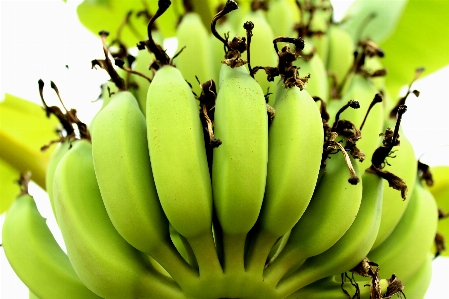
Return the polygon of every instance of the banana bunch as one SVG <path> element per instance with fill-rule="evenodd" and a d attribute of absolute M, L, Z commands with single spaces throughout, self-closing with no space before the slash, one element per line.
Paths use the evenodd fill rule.
<path fill-rule="evenodd" d="M 122 58 L 130 55 L 125 48 L 111 57 L 105 31 L 101 33 L 105 58 L 91 63 L 106 70 L 112 79 L 103 88 L 104 105 L 88 127 L 77 118 L 74 110 L 47 109 L 47 113 L 58 117 L 65 131 L 47 169 L 47 191 L 68 252 L 63 252 L 55 242 L 26 187 L 26 177 L 21 179 L 22 192 L 7 213 L 3 230 L 3 246 L 9 262 L 30 291 L 30 298 L 186 298 L 265 298 L 269 299 L 298 298 L 390 298 L 396 295 L 422 299 L 430 281 L 434 242 L 438 224 L 438 207 L 433 195 L 423 184 L 424 172 L 400 126 L 408 93 L 395 105 L 385 93 L 381 60 L 384 52 L 370 40 L 353 41 L 340 25 L 331 22 L 332 10 L 329 1 L 293 1 L 283 0 L 242 2 L 241 12 L 235 1 L 229 0 L 219 6 L 209 28 L 203 24 L 197 1 L 183 1 L 185 13 L 178 24 L 176 53 L 171 58 L 160 44 L 161 39 L 155 21 L 170 8 L 171 1 L 159 0 L 157 10 L 148 21 L 148 40 L 138 42 L 139 54 L 125 64 Z"/>

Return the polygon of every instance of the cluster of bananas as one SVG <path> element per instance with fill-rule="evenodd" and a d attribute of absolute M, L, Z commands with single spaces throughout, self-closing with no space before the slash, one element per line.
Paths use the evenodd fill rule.
<path fill-rule="evenodd" d="M 109 71 L 116 90 L 111 93 L 112 83 L 104 87 L 104 105 L 88 128 L 77 119 L 75 110 L 63 112 L 57 108 L 45 106 L 47 113 L 59 116 L 65 132 L 47 170 L 47 190 L 67 251 L 67 256 L 57 244 L 27 191 L 25 176 L 22 193 L 7 213 L 3 229 L 3 248 L 13 268 L 30 290 L 32 298 L 330 298 L 389 298 L 407 293 L 407 298 L 422 298 L 430 281 L 433 243 L 437 228 L 438 210 L 432 194 L 424 187 L 412 147 L 402 133 L 400 123 L 408 93 L 395 105 L 383 87 L 382 50 L 370 40 L 355 42 L 338 24 L 330 23 L 332 9 L 327 1 L 296 3 L 301 10 L 301 21 L 293 27 L 291 1 L 271 0 L 268 8 L 254 0 L 248 12 L 238 13 L 236 2 L 228 0 L 213 19 L 210 34 L 195 11 L 187 11 L 178 26 L 179 53 L 171 59 L 157 42 L 157 29 L 151 25 L 170 7 L 170 1 L 159 0 L 159 8 L 148 24 L 149 39 L 139 44 L 142 49 L 130 66 L 116 58 L 117 71 L 111 63 L 104 31 L 102 37 L 106 58 L 92 62 Z M 210 80 L 197 85 L 197 78 Z"/>

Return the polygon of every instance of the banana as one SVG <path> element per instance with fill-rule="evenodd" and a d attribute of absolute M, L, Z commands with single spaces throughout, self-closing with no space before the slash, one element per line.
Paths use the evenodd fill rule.
<path fill-rule="evenodd" d="M 244 248 L 246 236 L 258 218 L 264 195 L 266 182 L 268 154 L 268 121 L 265 98 L 262 89 L 249 74 L 245 67 L 241 66 L 228 71 L 222 83 L 217 96 L 215 108 L 214 121 L 215 136 L 221 140 L 222 144 L 213 150 L 212 178 L 213 194 L 215 210 L 223 233 L 224 251 L 224 271 L 230 271 L 234 268 L 243 268 Z M 221 68 L 230 68 L 227 64 Z M 235 265 L 227 264 L 233 262 L 237 263 Z M 232 251 L 234 256 L 228 255 Z"/>
<path fill-rule="evenodd" d="M 329 38 L 327 33 L 330 21 L 330 12 L 323 8 L 317 8 L 313 13 L 312 18 L 309 29 L 312 34 L 311 39 L 313 45 L 316 49 L 317 53 L 321 59 L 324 65 L 327 65 L 327 61 L 329 53 Z M 321 1 L 324 3 L 327 1 Z"/>
<path fill-rule="evenodd" d="M 49 198 L 53 213 L 56 216 L 54 204 L 53 189 L 53 185 L 54 173 L 57 166 L 59 162 L 62 158 L 68 151 L 71 145 L 71 140 L 66 140 L 58 144 L 57 148 L 53 151 L 48 164 L 46 172 L 46 190 Z"/>
<path fill-rule="evenodd" d="M 394 229 L 400 220 L 406 209 L 410 201 L 411 194 L 412 194 L 416 179 L 417 167 L 417 163 L 412 161 L 416 161 L 414 150 L 412 145 L 403 133 L 401 127 L 399 131 L 400 139 L 400 144 L 394 152 L 392 158 L 387 158 L 387 162 L 391 165 L 386 164 L 384 169 L 391 172 L 405 181 L 408 189 L 408 193 L 404 201 L 400 192 L 388 186 L 388 182 L 384 181 L 383 207 L 382 212 L 382 218 L 378 234 L 375 242 L 372 249 L 374 249 L 384 242 Z"/>
<path fill-rule="evenodd" d="M 76 299 L 100 298 L 89 290 L 80 280 L 74 270 L 67 256 L 57 243 L 47 225 L 45 219 L 40 215 L 33 197 L 26 192 L 17 197 L 10 209 L 7 211 L 2 230 L 2 244 L 8 261 L 18 276 L 31 292 L 41 299 L 62 298 Z"/>
<path fill-rule="evenodd" d="M 327 103 L 329 99 L 329 88 L 328 77 L 326 69 L 320 56 L 315 52 L 312 44 L 311 39 L 306 37 L 304 38 L 305 46 L 303 51 L 302 49 L 302 53 L 304 53 L 303 57 L 298 59 L 294 61 L 294 65 L 300 67 L 299 73 L 303 76 L 310 74 L 310 78 L 306 86 L 308 92 L 311 96 L 315 96 L 319 97 Z"/>
<path fill-rule="evenodd" d="M 212 61 L 212 52 L 209 46 L 209 36 L 207 31 L 201 20 L 199 14 L 191 11 L 184 14 L 177 28 L 178 47 L 177 52 L 182 51 L 175 60 L 176 67 L 180 70 L 185 80 L 192 85 L 192 90 L 198 95 L 202 92 L 195 76 L 202 82 L 212 79 L 216 79 L 213 74 Z"/>
<path fill-rule="evenodd" d="M 251 67 L 260 66 L 270 66 L 272 67 L 277 65 L 278 57 L 273 47 L 273 41 L 275 36 L 262 10 L 260 9 L 248 11 L 242 18 L 241 24 L 238 31 L 237 31 L 241 37 L 246 37 L 246 32 L 243 27 L 243 23 L 250 21 L 254 24 L 254 28 L 252 31 L 253 36 L 251 37 L 250 50 L 250 61 Z M 277 86 L 275 81 L 267 82 L 267 75 L 261 71 L 254 75 L 255 80 L 259 83 L 264 94 L 269 93 L 275 93 Z M 247 60 L 247 52 L 243 52 L 242 57 Z M 269 103 L 272 107 L 274 103 L 270 101 Z"/>
<path fill-rule="evenodd" d="M 361 206 L 352 225 L 346 232 L 334 245 L 324 252 L 309 258 L 302 264 L 296 272 L 281 280 L 277 286 L 278 291 L 286 296 L 303 287 L 324 277 L 335 275 L 348 271 L 356 266 L 369 252 L 375 240 L 380 223 L 382 206 L 383 179 L 376 174 L 365 172 L 362 176 L 363 189 Z"/>
<path fill-rule="evenodd" d="M 289 0 L 270 0 L 268 4 L 268 10 L 266 13 L 266 17 L 267 21 L 272 29 L 275 37 L 280 36 L 292 36 L 294 24 L 294 19 L 292 7 L 289 3 Z"/>
<path fill-rule="evenodd" d="M 99 296 L 107 298 L 185 298 L 178 285 L 171 279 L 155 270 L 144 255 L 124 240 L 115 229 L 105 209 L 95 175 L 92 153 L 92 147 L 89 141 L 82 139 L 74 143 L 72 148 L 60 161 L 55 171 L 53 188 L 56 214 L 70 261 L 76 273 L 82 282 L 91 290 Z"/>
<path fill-rule="evenodd" d="M 186 238 L 191 245 L 197 258 L 200 270 L 203 266 L 204 271 L 221 271 L 214 247 L 211 229 L 212 221 L 212 190 L 204 143 L 202 124 L 200 120 L 198 107 L 190 88 L 183 78 L 180 71 L 169 65 L 164 65 L 156 73 L 148 91 L 147 100 L 147 134 L 150 157 L 156 189 L 163 209 L 169 221 L 177 232 Z"/>
<path fill-rule="evenodd" d="M 423 299 L 430 284 L 432 276 L 432 262 L 434 258 L 434 254 L 428 254 L 427 257 L 422 264 L 414 274 L 408 280 L 404 282 L 404 292 L 408 299 Z"/>
<path fill-rule="evenodd" d="M 261 212 L 259 218 L 255 243 L 249 256 L 248 269 L 254 266 L 262 270 L 270 250 L 276 240 L 290 231 L 299 219 L 306 209 L 314 191 L 321 163 L 324 136 L 320 114 L 314 101 L 307 91 L 295 86 L 284 91 L 282 96 L 275 101 L 276 116 L 269 128 L 269 147 L 267 183 Z"/>
<path fill-rule="evenodd" d="M 313 196 L 305 212 L 293 228 L 290 234 L 289 240 L 283 250 L 279 255 L 272 263 L 268 265 L 264 271 L 264 280 L 270 284 L 276 285 L 285 274 L 292 268 L 303 263 L 308 257 L 320 254 L 328 249 L 332 246 L 342 237 L 352 224 L 358 212 L 362 198 L 362 184 L 360 183 L 353 185 L 348 182 L 348 176 L 346 171 L 342 171 L 347 165 L 342 153 L 336 153 L 331 159 L 327 161 L 325 172 L 316 187 Z M 355 173 L 360 177 L 358 166 L 351 158 Z"/>
<path fill-rule="evenodd" d="M 354 60 L 354 53 L 355 49 L 354 44 L 352 38 L 346 30 L 337 24 L 333 23 L 329 25 L 327 33 L 329 41 L 329 47 L 326 67 L 328 72 L 333 75 L 336 84 L 341 84 L 342 81 L 351 68 Z"/>
<path fill-rule="evenodd" d="M 168 222 L 160 204 L 151 170 L 150 156 L 148 150 L 146 122 L 135 98 L 130 92 L 122 91 L 112 96 L 110 103 L 98 113 L 92 137 L 92 151 L 96 176 L 106 210 L 115 228 L 126 241 L 139 250 L 149 254 L 177 279 L 195 276 L 191 269 L 178 253 L 170 238 Z"/>
<path fill-rule="evenodd" d="M 368 255 L 369 259 L 379 264 L 383 273 L 387 275 L 394 273 L 404 281 L 408 280 L 427 257 L 431 247 L 433 244 L 438 222 L 438 209 L 432 195 L 422 184 L 417 177 L 413 191 L 409 200 L 410 201 L 400 221 L 386 240 L 378 247 L 371 251 Z"/>

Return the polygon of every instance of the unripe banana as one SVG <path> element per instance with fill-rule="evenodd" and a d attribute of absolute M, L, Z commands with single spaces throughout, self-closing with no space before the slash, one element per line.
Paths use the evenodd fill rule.
<path fill-rule="evenodd" d="M 49 198 L 53 213 L 56 216 L 54 204 L 53 191 L 53 185 L 54 173 L 57 166 L 59 162 L 62 158 L 68 151 L 70 146 L 71 141 L 67 140 L 66 141 L 59 143 L 57 147 L 52 154 L 52 155 L 48 164 L 46 172 L 46 190 L 49 197 Z"/>
<path fill-rule="evenodd" d="M 337 24 L 330 24 L 327 35 L 329 40 L 329 46 L 327 62 L 327 70 L 329 73 L 334 75 L 338 85 L 341 83 L 343 79 L 349 71 L 353 63 L 354 59 L 354 53 L 355 49 L 353 40 L 347 31 Z"/>
<path fill-rule="evenodd" d="M 380 223 L 382 206 L 383 179 L 376 174 L 365 172 L 362 176 L 363 187 L 362 200 L 358 213 L 352 225 L 346 232 L 334 245 L 324 252 L 318 255 L 309 258 L 300 266 L 298 270 L 279 282 L 277 289 L 282 293 L 287 295 L 299 289 L 324 277 L 335 275 L 348 271 L 356 266 L 369 252 L 375 240 Z"/>
<path fill-rule="evenodd" d="M 22 282 L 37 296 L 42 299 L 62 298 L 75 299 L 100 298 L 89 290 L 80 280 L 71 265 L 69 259 L 54 238 L 46 223 L 46 220 L 40 214 L 34 201 L 33 197 L 28 194 L 21 194 L 14 202 L 10 209 L 7 211 L 2 230 L 2 245 L 9 263 Z"/>
<path fill-rule="evenodd" d="M 410 142 L 403 133 L 401 128 L 399 132 L 400 145 L 396 149 L 392 158 L 387 158 L 387 162 L 391 165 L 386 164 L 384 169 L 394 174 L 405 181 L 407 185 L 408 192 L 405 201 L 401 196 L 401 192 L 390 187 L 389 186 L 387 181 L 384 181 L 383 205 L 381 222 L 378 234 L 373 246 L 373 250 L 385 241 L 395 228 L 405 211 L 410 201 L 410 199 L 416 181 L 417 165 L 415 155 L 412 144 Z"/>
<path fill-rule="evenodd" d="M 431 193 L 423 186 L 421 182 L 417 179 L 406 210 L 400 221 L 388 238 L 378 247 L 367 255 L 369 259 L 379 264 L 382 270 L 381 274 L 390 275 L 394 273 L 404 281 L 407 281 L 425 260 L 433 243 L 437 228 L 438 220 L 438 209 Z"/>
<path fill-rule="evenodd" d="M 347 167 L 343 155 L 339 152 L 327 161 L 326 170 L 315 189 L 313 196 L 305 212 L 293 228 L 288 241 L 284 249 L 279 255 L 264 271 L 264 280 L 269 283 L 276 285 L 283 276 L 292 268 L 304 262 L 308 257 L 320 254 L 335 244 L 344 234 L 352 224 L 358 212 L 362 197 L 362 184 L 360 183 L 353 185 L 348 182 L 348 172 L 343 169 Z M 358 177 L 361 177 L 357 165 L 351 157 L 352 164 Z"/>
<path fill-rule="evenodd" d="M 249 266 L 255 266 L 263 269 L 268 253 L 276 240 L 290 231 L 303 214 L 307 207 L 314 191 L 321 163 L 324 139 L 321 116 L 313 99 L 306 90 L 300 90 L 297 86 L 287 89 L 280 98 L 276 99 L 275 105 L 276 115 L 269 129 L 269 147 L 267 184 L 261 212 L 258 222 L 258 232 L 256 236 L 256 242 L 252 254 L 257 256 L 250 256 Z M 254 257 L 256 265 L 252 265 Z"/>
<path fill-rule="evenodd" d="M 268 121 L 265 98 L 262 89 L 250 75 L 244 66 L 228 70 L 220 88 L 216 101 L 214 119 L 215 136 L 221 140 L 222 144 L 213 150 L 212 179 L 213 193 L 215 210 L 224 236 L 225 272 L 228 261 L 227 250 L 231 242 L 239 242 L 233 246 L 239 256 L 233 256 L 232 260 L 239 262 L 240 266 L 243 266 L 243 257 L 246 235 L 255 224 L 259 214 L 265 190 L 267 170 L 268 150 Z M 222 68 L 231 68 L 223 64 Z"/>
<path fill-rule="evenodd" d="M 324 65 L 327 65 L 327 61 L 329 50 L 329 38 L 327 32 L 329 25 L 330 13 L 328 10 L 318 9 L 313 12 L 313 16 L 310 25 L 310 30 L 313 32 L 321 32 L 319 33 L 314 33 L 311 37 L 312 43 L 321 59 Z"/>
<path fill-rule="evenodd" d="M 262 66 L 268 66 L 273 67 L 277 65 L 278 57 L 273 47 L 273 41 L 275 36 L 262 10 L 258 10 L 254 11 L 250 10 L 243 16 L 239 30 L 239 36 L 244 37 L 246 36 L 246 32 L 243 28 L 243 23 L 250 21 L 255 25 L 252 31 L 253 35 L 251 39 L 250 48 L 250 59 L 251 67 Z M 256 73 L 254 77 L 261 87 L 264 94 L 268 92 L 275 93 L 277 86 L 276 81 L 268 82 L 266 72 L 260 71 Z M 242 57 L 247 60 L 247 52 L 243 52 Z M 270 101 L 269 104 L 273 105 L 274 103 Z"/>
<path fill-rule="evenodd" d="M 188 240 L 196 256 L 201 272 L 221 272 L 221 270 L 212 237 L 212 192 L 210 176 L 207 160 L 202 124 L 199 115 L 199 110 L 191 89 L 185 81 L 180 71 L 169 65 L 164 65 L 157 71 L 149 88 L 147 98 L 147 130 L 150 158 L 156 189 L 163 209 L 170 223 L 177 232 Z"/>
<path fill-rule="evenodd" d="M 292 6 L 290 5 L 288 0 L 270 0 L 268 10 L 266 13 L 266 17 L 269 24 L 273 31 L 274 37 L 281 36 L 292 36 L 294 24 L 294 18 L 293 13 Z"/>
<path fill-rule="evenodd" d="M 96 180 L 92 155 L 92 145 L 86 140 L 75 141 L 72 148 L 61 160 L 55 172 L 54 184 L 53 188 L 55 201 L 55 208 L 59 224 L 71 263 L 80 280 L 92 291 L 103 298 L 180 298 L 184 297 L 178 285 L 171 279 L 153 269 L 144 255 L 124 240 L 115 229 L 109 218 L 103 203 L 98 185 Z"/>
<path fill-rule="evenodd" d="M 195 76 L 197 76 L 201 83 L 211 79 L 217 79 L 213 76 L 212 57 L 212 52 L 209 46 L 209 37 L 208 32 L 204 26 L 199 15 L 194 12 L 186 12 L 177 28 L 178 47 L 177 52 L 185 47 L 175 61 L 176 66 L 181 72 L 185 80 L 191 84 L 194 92 L 198 95 L 201 93 L 200 87 Z"/>
<path fill-rule="evenodd" d="M 408 299 L 423 299 L 426 293 L 431 282 L 432 274 L 432 264 L 434 257 L 432 254 L 428 254 L 427 258 L 413 275 L 411 278 L 404 282 L 404 292 Z"/>
<path fill-rule="evenodd" d="M 29 299 L 39 299 L 35 294 L 30 291 L 29 292 Z"/>
<path fill-rule="evenodd" d="M 304 38 L 305 44 L 304 50 L 301 52 L 306 54 L 302 57 L 294 61 L 294 65 L 300 67 L 299 72 L 301 76 L 305 76 L 310 73 L 310 78 L 307 83 L 306 88 L 308 92 L 311 96 L 317 96 L 326 102 L 329 100 L 329 88 L 328 77 L 326 69 L 321 58 L 317 53 L 313 53 L 310 59 L 306 58 L 305 55 L 311 54 L 313 51 L 313 46 L 310 38 Z"/>
<path fill-rule="evenodd" d="M 97 114 L 92 141 L 92 150 L 96 176 L 106 210 L 115 228 L 126 241 L 139 250 L 149 254 L 160 263 L 170 273 L 179 279 L 194 275 L 186 263 L 178 253 L 170 238 L 168 222 L 160 204 L 154 183 L 148 149 L 146 122 L 135 98 L 130 92 L 123 91 L 115 94 L 108 105 Z"/>

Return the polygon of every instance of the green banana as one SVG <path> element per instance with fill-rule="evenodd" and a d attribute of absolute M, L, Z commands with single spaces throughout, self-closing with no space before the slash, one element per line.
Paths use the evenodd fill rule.
<path fill-rule="evenodd" d="M 219 79 L 219 75 L 221 71 L 222 61 L 225 57 L 223 49 L 224 46 L 222 42 L 218 40 L 213 34 L 209 34 L 209 41 L 210 49 L 212 57 L 211 59 L 211 63 L 213 70 L 213 74 L 212 79 L 216 82 L 220 82 L 216 79 Z M 219 21 L 216 26 L 216 30 L 222 37 L 225 34 L 229 34 L 230 37 L 235 35 L 234 29 L 227 18 L 223 16 Z"/>
<path fill-rule="evenodd" d="M 292 36 L 294 27 L 294 19 L 292 7 L 289 2 L 289 0 L 270 0 L 268 4 L 268 10 L 266 13 L 266 17 L 267 21 L 272 29 L 275 37 L 280 36 Z"/>
<path fill-rule="evenodd" d="M 121 91 L 112 96 L 110 103 L 98 113 L 92 137 L 92 151 L 96 176 L 106 210 L 115 228 L 126 241 L 139 250 L 149 254 L 160 263 L 170 273 L 179 281 L 195 274 L 178 253 L 170 238 L 168 221 L 160 205 L 151 169 L 150 156 L 148 151 L 147 132 L 145 118 L 139 108 L 137 101 L 131 93 L 126 91 Z"/>
<path fill-rule="evenodd" d="M 215 107 L 214 122 L 215 136 L 221 140 L 222 144 L 213 150 L 212 178 L 213 194 L 215 210 L 223 233 L 224 251 L 224 269 L 225 273 L 235 267 L 243 268 L 244 248 L 246 236 L 258 218 L 264 195 L 266 182 L 268 154 L 268 121 L 265 98 L 262 89 L 250 75 L 244 66 L 229 70 L 223 80 L 218 93 Z M 236 262 L 236 265 L 231 266 L 230 262 Z M 227 64 L 221 68 L 230 68 Z M 228 255 L 233 250 L 234 256 Z"/>
<path fill-rule="evenodd" d="M 308 257 L 320 254 L 328 249 L 336 243 L 344 234 L 352 224 L 358 212 L 362 198 L 362 184 L 360 183 L 353 185 L 348 182 L 348 176 L 346 171 L 342 171 L 346 166 L 346 161 L 341 153 L 336 153 L 331 159 L 327 161 L 325 172 L 316 187 L 311 200 L 305 212 L 293 228 L 288 241 L 283 250 L 279 255 L 264 271 L 264 280 L 269 283 L 276 285 L 287 272 L 294 267 L 303 263 Z M 358 177 L 360 177 L 358 166 L 351 157 L 352 164 Z"/>
<path fill-rule="evenodd" d="M 423 299 L 427 291 L 431 281 L 432 275 L 432 263 L 434 258 L 434 254 L 428 254 L 426 258 L 422 264 L 414 274 L 408 280 L 404 282 L 404 292 L 408 299 Z"/>
<path fill-rule="evenodd" d="M 354 53 L 355 49 L 354 44 L 352 38 L 347 31 L 338 24 L 333 23 L 329 25 L 327 34 L 328 36 L 329 49 L 326 68 L 329 73 L 334 76 L 335 83 L 340 84 L 347 74 L 351 68 L 353 64 L 354 60 Z"/>
<path fill-rule="evenodd" d="M 294 65 L 300 68 L 299 72 L 303 77 L 310 73 L 310 78 L 307 83 L 306 88 L 308 92 L 311 96 L 316 96 L 320 98 L 326 102 L 328 102 L 329 98 L 329 88 L 328 77 L 326 69 L 320 56 L 315 52 L 310 38 L 304 38 L 305 46 L 301 53 L 304 53 L 303 57 L 300 58 L 294 61 Z M 313 56 L 309 58 L 310 54 Z"/>
<path fill-rule="evenodd" d="M 382 218 L 378 234 L 375 242 L 372 249 L 374 249 L 384 242 L 386 239 L 392 232 L 400 220 L 406 209 L 410 201 L 410 199 L 416 181 L 417 165 L 415 155 L 412 144 L 410 142 L 403 133 L 402 129 L 399 130 L 400 138 L 400 145 L 393 154 L 393 158 L 386 158 L 390 165 L 386 164 L 384 169 L 391 172 L 405 181 L 407 185 L 408 192 L 405 200 L 403 200 L 399 191 L 389 187 L 388 182 L 384 180 L 383 208 L 382 211 Z"/>
<path fill-rule="evenodd" d="M 221 271 L 215 249 L 211 230 L 212 222 L 212 190 L 205 149 L 202 125 L 197 104 L 190 88 L 182 76 L 180 71 L 169 65 L 164 65 L 157 71 L 149 88 L 147 98 L 147 134 L 150 157 L 156 189 L 163 209 L 169 221 L 178 233 L 187 238 L 198 260 L 200 271 L 214 272 Z"/>
<path fill-rule="evenodd" d="M 380 223 L 382 206 L 383 179 L 376 174 L 365 172 L 362 176 L 363 189 L 361 206 L 352 225 L 340 239 L 331 247 L 321 254 L 310 257 L 300 266 L 298 270 L 279 282 L 277 289 L 286 296 L 291 293 L 307 285 L 324 277 L 335 275 L 348 271 L 356 266 L 369 252 L 375 240 Z"/>
<path fill-rule="evenodd" d="M 73 147 L 60 161 L 55 171 L 53 188 L 56 214 L 70 261 L 76 273 L 82 282 L 91 290 L 99 296 L 106 298 L 185 298 L 178 285 L 171 279 L 153 269 L 144 255 L 124 240 L 114 228 L 105 209 L 95 175 L 92 153 L 92 146 L 88 140 L 80 140 L 73 143 Z"/>
<path fill-rule="evenodd" d="M 30 291 L 29 292 L 29 299 L 39 299 L 35 294 Z"/>
<path fill-rule="evenodd" d="M 427 257 L 431 247 L 433 244 L 438 222 L 438 209 L 432 195 L 422 184 L 417 177 L 413 191 L 409 200 L 410 202 L 398 224 L 396 226 L 393 231 L 383 243 L 368 254 L 369 259 L 379 264 L 383 273 L 390 276 L 393 272 L 404 281 L 408 280 Z"/>
<path fill-rule="evenodd" d="M 47 225 L 45 219 L 40 215 L 33 197 L 27 193 L 19 195 L 7 212 L 2 230 L 2 244 L 6 256 L 8 260 L 15 272 L 26 286 L 37 296 L 42 299 L 61 298 L 67 298 L 71 299 L 80 298 L 100 298 L 89 290 L 80 280 L 74 270 L 67 256 L 57 243 Z"/>
<path fill-rule="evenodd" d="M 262 270 L 270 250 L 276 240 L 290 231 L 303 214 L 307 207 L 314 191 L 321 163 L 324 139 L 321 116 L 313 99 L 306 90 L 301 90 L 298 86 L 286 89 L 275 103 L 276 116 L 270 126 L 269 135 L 268 172 L 265 193 L 262 208 L 258 222 L 258 232 L 255 240 L 255 244 L 249 257 L 248 267 L 258 267 Z"/>
<path fill-rule="evenodd" d="M 192 85 L 192 90 L 198 95 L 202 92 L 195 76 L 202 82 L 212 79 L 216 79 L 213 74 L 212 61 L 212 53 L 209 46 L 209 37 L 208 32 L 202 22 L 199 14 L 194 12 L 187 12 L 182 18 L 177 28 L 178 47 L 177 52 L 182 51 L 175 60 L 176 67 L 180 70 L 185 80 Z"/>
<path fill-rule="evenodd" d="M 327 33 L 330 21 L 330 12 L 323 8 L 319 8 L 314 10 L 310 24 L 309 30 L 312 32 L 311 39 L 313 45 L 316 49 L 317 53 L 321 59 L 324 65 L 327 65 L 327 61 L 329 53 L 329 37 Z M 322 1 L 323 3 L 326 1 Z"/>

